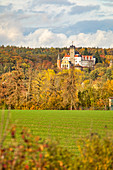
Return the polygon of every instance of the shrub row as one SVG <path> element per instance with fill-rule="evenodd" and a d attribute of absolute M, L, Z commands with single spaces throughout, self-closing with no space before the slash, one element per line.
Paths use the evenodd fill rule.
<path fill-rule="evenodd" d="M 78 142 L 78 148 L 80 153 L 79 156 L 59 146 L 57 142 L 51 142 L 51 140 L 46 140 L 42 142 L 39 137 L 40 136 L 33 137 L 30 133 L 26 128 L 23 129 L 21 133 L 21 138 L 20 142 L 17 142 L 16 133 L 16 128 L 17 127 L 13 126 L 10 131 L 11 135 L 11 141 L 8 145 L 4 145 L 1 139 L 0 148 L 0 170 L 54 170 L 82 170 L 86 169 L 87 170 L 91 170 L 95 169 L 100 170 L 109 169 L 113 169 L 113 142 L 108 138 L 102 139 L 96 134 L 92 134 L 88 137 Z"/>

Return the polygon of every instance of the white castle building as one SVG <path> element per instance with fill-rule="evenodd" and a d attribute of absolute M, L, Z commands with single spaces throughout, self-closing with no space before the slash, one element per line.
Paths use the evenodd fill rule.
<path fill-rule="evenodd" d="M 60 60 L 59 54 L 58 56 L 57 63 L 57 67 L 60 69 L 69 69 L 74 66 L 75 67 L 78 69 L 83 70 L 83 68 L 91 68 L 93 69 L 96 62 L 96 58 L 93 56 L 85 55 L 81 55 L 77 52 L 75 52 L 75 46 L 71 45 L 73 46 L 70 46 L 70 54 L 65 54 L 65 56 Z"/>

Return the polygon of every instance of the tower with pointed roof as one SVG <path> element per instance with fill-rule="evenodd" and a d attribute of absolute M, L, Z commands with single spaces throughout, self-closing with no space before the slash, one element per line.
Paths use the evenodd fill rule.
<path fill-rule="evenodd" d="M 61 69 L 61 62 L 59 53 L 58 52 L 57 64 L 57 68 Z"/>

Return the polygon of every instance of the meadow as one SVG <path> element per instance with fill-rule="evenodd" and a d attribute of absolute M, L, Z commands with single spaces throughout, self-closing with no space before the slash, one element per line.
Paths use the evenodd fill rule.
<path fill-rule="evenodd" d="M 77 149 L 75 146 L 76 142 L 80 139 L 90 135 L 92 133 L 97 133 L 101 136 L 103 137 L 106 135 L 110 136 L 108 137 L 113 137 L 112 135 L 113 129 L 113 111 L 99 111 L 81 110 L 77 111 L 73 110 L 74 111 L 64 110 L 11 110 L 10 124 L 14 124 L 17 126 L 16 129 L 16 136 L 19 141 L 20 135 L 20 133 L 23 127 L 30 129 L 31 133 L 35 136 L 40 136 L 41 140 L 49 138 L 53 140 L 57 140 L 59 143 L 59 145 L 73 151 Z M 7 141 L 11 140 L 10 139 L 10 133 L 7 137 Z M 5 119 L 7 116 L 8 111 L 5 111 Z M 0 110 L 0 115 L 4 111 Z"/>

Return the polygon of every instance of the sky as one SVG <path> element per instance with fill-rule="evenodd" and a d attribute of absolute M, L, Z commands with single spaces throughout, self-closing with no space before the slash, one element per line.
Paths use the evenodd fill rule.
<path fill-rule="evenodd" d="M 69 47 L 72 43 L 77 47 L 96 47 L 109 48 L 113 48 L 113 0 L 0 0 L 0 45 L 6 45 L 4 46 L 10 45 L 28 47 L 34 48 L 43 47 Z"/>

